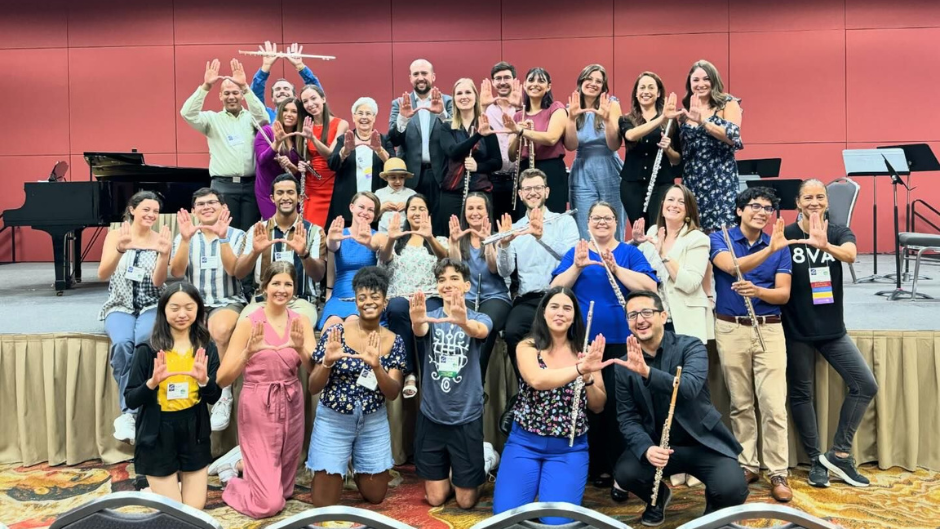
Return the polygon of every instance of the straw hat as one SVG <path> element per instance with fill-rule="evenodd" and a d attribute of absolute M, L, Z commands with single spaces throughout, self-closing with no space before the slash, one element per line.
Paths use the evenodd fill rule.
<path fill-rule="evenodd" d="M 402 159 L 395 157 L 391 157 L 386 161 L 385 161 L 383 170 L 379 176 L 385 180 L 391 174 L 403 175 L 406 179 L 414 177 L 412 173 L 408 171 L 405 163 Z"/>

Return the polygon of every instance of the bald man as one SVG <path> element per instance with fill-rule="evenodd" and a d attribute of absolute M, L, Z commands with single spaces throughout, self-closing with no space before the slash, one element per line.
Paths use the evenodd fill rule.
<path fill-rule="evenodd" d="M 255 168 L 254 145 L 256 125 L 267 123 L 268 115 L 263 103 L 250 91 L 244 70 L 239 60 L 231 59 L 231 76 L 226 77 L 220 76 L 220 61 L 216 59 L 207 63 L 204 81 L 186 101 L 180 112 L 184 120 L 197 131 L 206 136 L 210 155 L 209 169 L 212 189 L 223 195 L 231 213 L 232 221 L 231 226 L 246 231 L 261 218 L 254 191 Z M 219 96 L 223 106 L 223 111 L 203 111 L 204 101 L 211 88 L 221 80 Z M 247 101 L 248 111 L 243 108 L 243 101 Z"/>
<path fill-rule="evenodd" d="M 414 189 L 429 199 L 430 218 L 436 218 L 440 181 L 443 175 L 435 174 L 434 167 L 444 167 L 443 160 L 444 155 L 436 136 L 438 127 L 453 116 L 453 102 L 450 96 L 438 93 L 434 85 L 436 77 L 431 63 L 424 59 L 418 59 L 411 63 L 409 72 L 411 85 L 415 89 L 392 101 L 389 123 L 388 136 L 392 144 L 398 147 L 398 156 L 406 162 L 407 168 L 415 177 L 406 180 L 406 186 Z M 428 107 L 429 111 L 417 110 Z"/>

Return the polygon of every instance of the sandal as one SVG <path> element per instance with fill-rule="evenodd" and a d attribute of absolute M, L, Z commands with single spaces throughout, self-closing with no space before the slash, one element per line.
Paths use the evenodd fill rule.
<path fill-rule="evenodd" d="M 405 378 L 402 393 L 403 398 L 408 399 L 415 397 L 417 393 L 416 378 L 415 374 L 410 374 Z"/>

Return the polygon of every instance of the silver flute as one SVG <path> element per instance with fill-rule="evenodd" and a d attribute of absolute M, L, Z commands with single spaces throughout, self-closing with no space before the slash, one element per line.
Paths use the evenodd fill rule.
<path fill-rule="evenodd" d="M 336 56 L 304 54 L 294 54 L 287 52 L 277 52 L 255 51 L 245 51 L 239 50 L 239 54 L 251 56 L 273 57 L 280 58 L 309 58 L 325 60 L 334 60 Z"/>
<path fill-rule="evenodd" d="M 673 418 L 677 395 L 681 377 L 682 367 L 677 365 L 677 371 L 673 383 L 673 391 L 667 417 L 662 432 L 660 448 L 665 449 L 669 449 L 669 442 L 671 423 Z M 657 467 L 654 479 L 653 489 L 651 499 L 651 505 L 655 507 L 657 502 L 659 486 L 663 477 L 664 467 Z"/>
<path fill-rule="evenodd" d="M 467 200 L 469 192 L 471 176 L 471 173 L 469 169 L 465 169 L 464 183 L 463 188 L 463 194 L 461 211 L 465 211 L 466 205 Z"/>
<path fill-rule="evenodd" d="M 482 284 L 482 274 L 478 274 L 477 286 L 474 304 L 474 311 L 479 311 L 481 294 Z"/>
<path fill-rule="evenodd" d="M 580 374 L 575 380 L 571 417 L 571 428 L 569 434 L 569 447 L 572 447 L 576 436 L 577 424 L 580 413 L 581 396 L 584 386 L 583 378 Z M 594 306 L 594 302 L 592 299 L 589 306 L 584 341 L 581 352 L 585 354 L 588 348 L 590 332 L 592 322 Z"/>
<path fill-rule="evenodd" d="M 665 149 L 660 148 L 656 155 L 650 177 L 650 181 L 644 203 L 643 209 L 643 213 L 646 213 L 651 199 L 658 173 L 661 167 L 663 155 Z M 668 136 L 673 120 L 669 119 L 666 125 L 665 130 L 662 136 L 664 137 Z"/>
<path fill-rule="evenodd" d="M 492 235 L 486 238 L 481 243 L 485 245 L 501 241 L 506 238 L 523 232 L 529 229 L 529 225 L 517 227 L 506 232 L 500 232 Z M 563 213 L 554 215 L 543 221 L 543 225 L 550 223 L 562 217 L 572 215 L 578 211 L 577 209 L 572 209 Z"/>
<path fill-rule="evenodd" d="M 762 352 L 766 352 L 765 343 L 762 336 L 753 304 L 750 298 L 742 295 L 752 326 L 757 336 Z M 722 225 L 722 231 L 724 239 L 730 253 L 738 281 L 745 281 L 736 256 L 734 252 L 731 240 L 726 226 Z"/>
<path fill-rule="evenodd" d="M 603 258 L 602 251 L 593 234 L 590 234 L 591 240 L 601 260 L 601 264 L 604 266 L 607 276 L 618 302 L 622 307 L 626 317 L 626 302 L 620 289 L 617 284 L 617 281 L 612 271 L 608 266 L 606 262 Z"/>

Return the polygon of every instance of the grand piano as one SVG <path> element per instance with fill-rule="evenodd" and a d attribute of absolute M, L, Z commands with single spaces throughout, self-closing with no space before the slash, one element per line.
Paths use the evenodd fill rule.
<path fill-rule="evenodd" d="M 4 227 L 28 226 L 49 233 L 52 239 L 55 268 L 55 289 L 58 296 L 75 283 L 81 283 L 82 230 L 89 227 L 107 227 L 112 223 L 122 221 L 128 200 L 136 192 L 142 190 L 154 191 L 163 196 L 162 213 L 175 212 L 182 208 L 190 209 L 192 193 L 199 188 L 209 186 L 210 180 L 208 169 L 145 165 L 142 153 L 83 153 L 91 173 L 88 181 L 59 181 L 54 172 L 48 181 L 24 183 L 26 199 L 23 207 L 4 211 L 2 215 Z"/>

